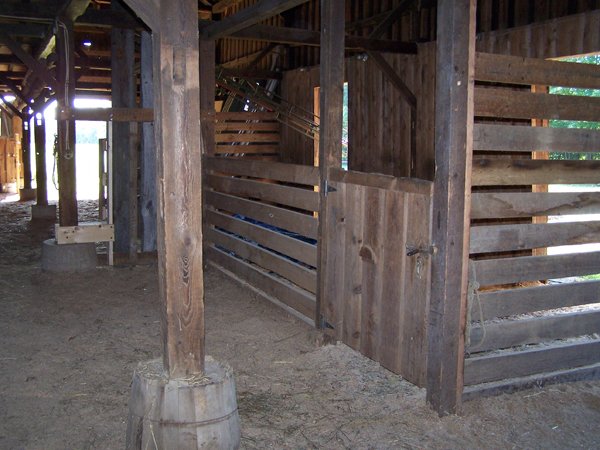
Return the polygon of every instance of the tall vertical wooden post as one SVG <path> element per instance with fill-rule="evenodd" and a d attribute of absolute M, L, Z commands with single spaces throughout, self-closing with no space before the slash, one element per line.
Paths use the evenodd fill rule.
<path fill-rule="evenodd" d="M 112 126 L 113 163 L 111 168 L 113 176 L 113 205 L 115 236 L 114 248 L 116 253 L 132 253 L 131 247 L 137 242 L 137 230 L 133 229 L 134 216 L 137 212 L 137 193 L 133 191 L 132 184 L 138 175 L 131 172 L 133 151 L 130 130 L 130 124 L 126 122 L 114 122 Z M 135 58 L 134 39 L 134 30 L 115 28 L 111 29 L 111 75 L 112 107 L 132 108 L 136 106 L 136 89 L 134 73 Z M 123 14 L 129 14 L 127 10 L 117 1 L 111 3 L 111 9 Z"/>
<path fill-rule="evenodd" d="M 22 129 L 21 150 L 23 169 L 24 182 L 23 187 L 24 190 L 30 190 L 32 187 L 31 155 L 31 148 L 30 141 L 31 137 L 30 122 L 31 117 L 29 115 L 25 114 L 22 121 Z"/>
<path fill-rule="evenodd" d="M 435 126 L 435 154 L 436 170 L 434 182 L 433 215 L 433 244 L 437 250 L 432 259 L 432 286 L 429 317 L 428 339 L 427 400 L 442 415 L 459 412 L 463 387 L 464 337 L 466 316 L 470 202 L 472 147 L 475 35 L 475 14 L 476 0 L 439 0 L 437 15 L 437 64 Z"/>
<path fill-rule="evenodd" d="M 154 140 L 154 122 L 143 122 L 142 127 L 142 139 L 140 165 L 140 193 L 141 243 L 143 252 L 155 251 L 157 247 L 157 211 L 156 180 L 156 148 Z M 143 108 L 153 108 L 154 101 L 153 86 L 153 61 L 152 34 L 144 31 L 141 34 L 141 103 Z"/>
<path fill-rule="evenodd" d="M 198 6 L 197 0 L 182 0 L 175 2 L 168 0 L 124 0 L 153 29 L 154 107 L 157 164 L 159 288 L 162 307 L 163 364 L 154 361 L 140 366 L 133 377 L 126 448 L 135 449 L 148 447 L 188 449 L 211 448 L 238 448 L 240 443 L 240 428 L 233 375 L 230 369 L 211 359 L 205 361 L 202 238 L 202 154 L 211 136 L 201 139 L 200 112 L 201 91 L 207 106 L 210 89 L 214 90 L 214 42 L 200 53 L 197 18 Z M 204 78 L 200 79 L 200 66 L 205 64 L 213 68 Z M 201 375 L 206 375 L 202 382 L 197 381 Z"/>
<path fill-rule="evenodd" d="M 59 193 L 59 226 L 74 226 L 78 224 L 78 214 L 76 193 L 75 120 L 58 120 L 58 171 Z M 57 107 L 59 112 L 71 110 L 74 106 L 75 83 L 74 64 L 74 35 L 72 22 L 64 18 L 58 18 L 56 25 L 56 38 L 58 55 L 57 62 Z"/>
<path fill-rule="evenodd" d="M 155 108 L 158 163 L 158 178 L 161 182 L 158 189 L 159 210 L 158 235 L 160 286 L 163 309 L 163 363 L 170 376 L 176 378 L 202 373 L 204 368 L 204 320 L 202 250 L 201 170 L 202 166 L 200 122 L 199 47 L 197 22 L 186 18 L 197 16 L 197 2 L 193 0 L 178 1 L 178 8 L 168 6 L 161 8 L 161 27 L 154 37 L 155 91 Z"/>
<path fill-rule="evenodd" d="M 216 44 L 214 40 L 201 37 L 199 42 L 200 60 L 200 78 L 201 82 L 200 87 L 200 106 L 203 155 L 212 156 L 215 154 L 215 121 L 216 117 L 215 106 L 215 98 L 216 94 L 215 89 L 216 82 L 215 78 Z"/>
<path fill-rule="evenodd" d="M 36 157 L 36 182 L 37 186 L 36 191 L 36 204 L 39 206 L 48 206 L 47 183 L 46 152 L 46 140 L 45 136 L 46 132 L 45 127 L 45 120 L 42 114 L 34 119 L 34 134 Z"/>
<path fill-rule="evenodd" d="M 326 271 L 332 269 L 327 267 L 327 240 L 328 221 L 326 204 L 328 192 L 327 186 L 328 172 L 331 167 L 340 168 L 342 155 L 343 111 L 343 103 L 345 28 L 345 0 L 321 0 L 320 93 L 320 124 L 319 149 L 320 192 L 319 229 L 318 250 L 319 260 L 317 302 L 317 317 L 315 318 L 317 326 L 321 326 L 321 306 L 324 302 L 324 298 L 326 290 Z"/>

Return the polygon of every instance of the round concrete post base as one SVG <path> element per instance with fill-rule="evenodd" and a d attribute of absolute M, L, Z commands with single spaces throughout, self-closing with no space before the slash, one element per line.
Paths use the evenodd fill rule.
<path fill-rule="evenodd" d="M 56 205 L 31 205 L 31 216 L 32 220 L 51 220 L 56 221 L 56 213 L 57 209 Z"/>
<path fill-rule="evenodd" d="M 49 272 L 76 272 L 92 270 L 96 268 L 97 262 L 96 247 L 94 243 L 83 243 L 58 245 L 54 239 L 44 240 L 42 247 L 42 270 Z"/>
<path fill-rule="evenodd" d="M 24 189 L 19 189 L 19 201 L 23 202 L 28 201 L 35 200 L 36 198 L 36 189 L 28 188 L 22 188 Z"/>
<path fill-rule="evenodd" d="M 164 372 L 162 361 L 155 360 L 139 364 L 133 376 L 126 441 L 127 450 L 152 448 L 163 449 L 195 450 L 200 449 L 239 449 L 241 435 L 234 380 L 232 371 L 228 366 L 220 364 L 208 356 L 205 362 L 205 373 L 199 376 L 182 379 L 169 379 Z"/>

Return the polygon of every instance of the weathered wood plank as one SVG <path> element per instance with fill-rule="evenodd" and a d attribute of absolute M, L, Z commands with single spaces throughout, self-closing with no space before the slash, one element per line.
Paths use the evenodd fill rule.
<path fill-rule="evenodd" d="M 209 209 L 205 211 L 205 217 L 206 223 L 251 240 L 263 246 L 302 262 L 313 267 L 317 267 L 316 256 L 316 246 L 300 240 L 282 234 L 258 225 L 215 211 Z"/>
<path fill-rule="evenodd" d="M 131 122 L 152 122 L 154 119 L 154 112 L 152 108 L 140 108 L 117 107 L 113 108 L 95 108 L 75 109 L 59 112 L 59 120 L 96 121 Z"/>
<path fill-rule="evenodd" d="M 554 151 L 571 152 L 600 152 L 600 131 L 585 129 L 574 129 L 503 125 L 489 124 L 474 124 L 474 150 L 502 151 L 513 152 Z"/>
<path fill-rule="evenodd" d="M 491 117 L 517 119 L 553 119 L 583 121 L 596 121 L 600 115 L 600 98 L 571 96 L 524 92 L 506 89 L 488 88 L 475 88 L 475 115 L 482 117 Z"/>
<path fill-rule="evenodd" d="M 214 175 L 208 175 L 208 185 L 217 191 L 224 193 L 251 198 L 255 200 L 274 202 L 279 204 L 313 212 L 319 210 L 319 193 L 312 190 L 293 187 L 283 185 L 230 177 Z"/>
<path fill-rule="evenodd" d="M 275 155 L 279 154 L 280 150 L 279 145 L 266 144 L 234 145 L 224 144 L 216 145 L 215 154 L 220 155 L 227 154 L 231 155 L 250 154 L 270 154 Z"/>
<path fill-rule="evenodd" d="M 595 221 L 587 222 L 565 223 L 549 223 L 508 225 L 472 226 L 470 240 L 470 254 L 478 253 L 497 252 L 539 248 L 551 246 L 584 244 L 596 242 L 600 242 L 600 222 Z"/>
<path fill-rule="evenodd" d="M 499 158 L 495 159 L 477 157 L 473 161 L 472 186 L 485 186 L 498 185 L 507 186 L 541 184 L 595 184 L 600 183 L 600 161 L 541 160 Z"/>
<path fill-rule="evenodd" d="M 600 213 L 600 192 L 576 192 L 574 193 L 473 193 L 471 198 L 472 204 L 471 215 L 472 219 L 524 217 L 556 215 L 587 214 Z"/>
<path fill-rule="evenodd" d="M 206 246 L 206 257 L 211 261 L 235 274 L 257 289 L 274 298 L 312 320 L 315 313 L 315 299 L 312 294 L 280 278 L 261 270 L 256 266 L 247 263 L 211 246 Z"/>
<path fill-rule="evenodd" d="M 431 195 L 433 191 L 433 182 L 411 178 L 401 178 L 383 174 L 358 172 L 357 171 L 337 169 L 330 169 L 330 179 L 333 181 L 388 190 L 427 195 Z"/>
<path fill-rule="evenodd" d="M 215 208 L 243 215 L 265 223 L 315 239 L 317 238 L 317 220 L 311 215 L 304 214 L 266 204 L 212 191 L 207 191 L 205 195 L 206 202 Z"/>
<path fill-rule="evenodd" d="M 600 67 L 590 64 L 583 64 L 534 58 L 477 52 L 475 63 L 475 80 L 515 84 L 556 86 L 597 89 L 600 85 Z"/>
<path fill-rule="evenodd" d="M 538 311 L 595 303 L 600 303 L 600 281 L 583 281 L 571 283 L 552 284 L 532 287 L 509 289 L 502 289 L 494 291 L 484 291 L 477 294 L 481 305 L 482 320 L 488 320 L 498 317 L 504 317 Z"/>
<path fill-rule="evenodd" d="M 465 385 L 471 385 L 505 379 L 558 370 L 578 367 L 596 363 L 600 360 L 600 342 L 595 340 L 590 342 L 554 346 L 550 347 L 546 346 L 529 350 L 488 355 L 465 359 Z"/>
<path fill-rule="evenodd" d="M 600 311 L 598 310 L 514 320 L 507 320 L 479 325 L 472 325 L 470 332 L 470 344 L 466 351 L 470 353 L 509 348 L 521 345 L 542 343 L 542 342 L 594 334 L 600 332 Z"/>
<path fill-rule="evenodd" d="M 259 111 L 257 112 L 217 112 L 215 115 L 215 119 L 216 123 L 227 121 L 241 122 L 254 121 L 276 121 L 276 113 L 272 112 L 264 111 Z"/>
<path fill-rule="evenodd" d="M 536 280 L 542 280 L 600 273 L 600 252 L 544 256 L 528 256 L 511 258 L 478 260 L 471 262 L 475 272 L 471 271 L 470 279 L 475 280 L 482 286 L 513 283 Z"/>
<path fill-rule="evenodd" d="M 219 133 L 215 135 L 215 141 L 220 144 L 221 143 L 230 142 L 234 143 L 243 142 L 279 142 L 280 137 L 278 133 Z"/>
<path fill-rule="evenodd" d="M 235 175 L 248 176 L 256 178 L 261 178 L 306 185 L 315 186 L 319 184 L 318 173 L 318 168 L 310 166 L 305 166 L 273 162 L 269 162 L 253 160 L 244 160 L 233 158 L 208 158 L 206 161 L 209 169 L 219 172 Z"/>
<path fill-rule="evenodd" d="M 316 293 L 316 271 L 302 266 L 284 257 L 280 256 L 258 246 L 257 244 L 248 242 L 244 240 L 213 228 L 207 228 L 205 239 L 215 245 L 229 251 L 233 252 L 238 257 L 251 262 L 269 271 L 276 273 L 312 293 Z"/>
<path fill-rule="evenodd" d="M 280 127 L 279 123 L 275 122 L 249 122 L 251 123 L 243 122 L 217 122 L 215 125 L 215 129 L 217 132 L 230 131 L 268 131 L 275 132 L 279 131 Z"/>

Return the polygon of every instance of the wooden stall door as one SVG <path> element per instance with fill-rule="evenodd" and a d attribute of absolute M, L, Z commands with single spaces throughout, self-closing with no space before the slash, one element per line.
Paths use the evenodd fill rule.
<path fill-rule="evenodd" d="M 327 204 L 330 221 L 326 236 L 328 240 L 327 257 L 327 273 L 323 274 L 326 287 L 321 309 L 323 325 L 337 339 L 415 384 L 423 386 L 425 382 L 426 360 L 426 326 L 430 287 L 431 183 L 427 181 L 348 171 L 334 170 L 328 184 Z"/>

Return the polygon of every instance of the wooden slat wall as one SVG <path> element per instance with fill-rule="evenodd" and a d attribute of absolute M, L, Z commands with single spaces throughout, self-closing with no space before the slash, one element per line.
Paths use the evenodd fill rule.
<path fill-rule="evenodd" d="M 331 186 L 336 190 L 328 194 L 328 206 L 334 232 L 329 234 L 335 237 L 328 244 L 328 265 L 334 268 L 327 273 L 329 290 L 321 313 L 332 328 L 336 338 L 419 386 L 425 384 L 427 315 L 430 284 L 430 259 L 426 252 L 407 257 L 408 249 L 417 248 L 427 249 L 430 243 L 431 197 L 431 182 L 407 180 L 391 182 L 395 178 L 381 175 L 345 172 L 349 175 L 332 176 L 332 179 L 343 180 L 346 176 L 354 181 L 331 181 Z"/>
<path fill-rule="evenodd" d="M 396 176 L 408 176 L 410 169 L 410 109 L 399 93 L 372 61 L 349 58 L 346 65 L 349 94 L 349 168 L 356 171 L 381 173 Z M 435 45 L 425 44 L 419 46 L 418 55 L 385 55 L 386 59 L 417 97 L 417 115 L 415 177 L 432 181 L 434 170 L 434 123 L 433 119 L 435 83 Z M 285 72 L 282 83 L 282 96 L 291 103 L 305 110 L 313 112 L 314 100 L 314 90 L 318 85 L 318 68 L 312 68 Z M 282 127 L 281 160 L 290 163 L 312 165 L 314 160 L 314 144 L 312 140 L 286 126 Z"/>
<path fill-rule="evenodd" d="M 229 156 L 250 156 L 257 159 L 265 159 L 274 160 L 278 159 L 280 140 L 280 125 L 277 121 L 274 113 L 266 112 L 220 112 L 216 114 L 215 129 L 215 139 L 216 145 L 215 154 Z"/>
<path fill-rule="evenodd" d="M 600 184 L 600 165 L 598 161 L 556 161 L 544 159 L 514 159 L 515 152 L 525 157 L 540 152 L 600 152 L 600 131 L 540 128 L 517 125 L 478 123 L 474 131 L 473 187 L 471 218 L 481 220 L 471 225 L 470 242 L 471 262 L 469 275 L 472 288 L 470 299 L 471 324 L 467 332 L 467 351 L 471 354 L 465 364 L 465 385 L 474 385 L 547 372 L 566 370 L 581 371 L 581 367 L 600 363 L 597 338 L 582 338 L 600 332 L 599 308 L 600 298 L 597 281 L 583 281 L 577 277 L 600 273 L 600 251 L 585 253 L 575 248 L 566 254 L 511 257 L 510 252 L 566 245 L 600 244 L 600 222 L 592 215 L 600 212 L 600 197 L 598 192 L 584 192 L 585 185 L 571 192 L 506 192 L 502 187 L 556 184 Z M 600 104 L 596 98 L 562 96 L 496 87 L 480 88 L 475 91 L 475 114 L 481 117 L 505 119 L 559 119 L 600 121 Z M 600 88 L 600 67 L 510 56 L 477 54 L 475 79 L 487 82 L 528 85 L 541 84 L 571 87 Z M 546 218 L 532 223 L 506 223 L 511 220 L 529 217 Z M 545 344 L 541 347 L 507 351 L 514 346 Z M 560 339 L 580 339 L 571 345 L 556 344 Z M 562 222 L 547 221 L 548 216 L 565 216 Z M 550 310 L 574 307 L 578 310 L 563 310 L 558 314 Z M 578 215 L 577 220 L 567 221 L 570 215 Z M 558 284 L 552 279 L 566 279 Z M 504 351 L 488 355 L 484 352 Z"/>
<path fill-rule="evenodd" d="M 0 192 L 9 188 L 14 189 L 18 192 L 18 183 L 19 175 L 18 171 L 19 155 L 19 146 L 14 138 L 0 137 Z"/>
<path fill-rule="evenodd" d="M 318 168 L 258 160 L 238 156 L 206 158 L 207 175 L 205 189 L 205 242 L 208 260 L 250 284 L 268 297 L 292 309 L 313 322 L 315 314 L 316 272 L 317 261 L 316 242 L 318 221 L 314 214 L 319 208 L 319 194 L 313 189 L 318 183 Z"/>

